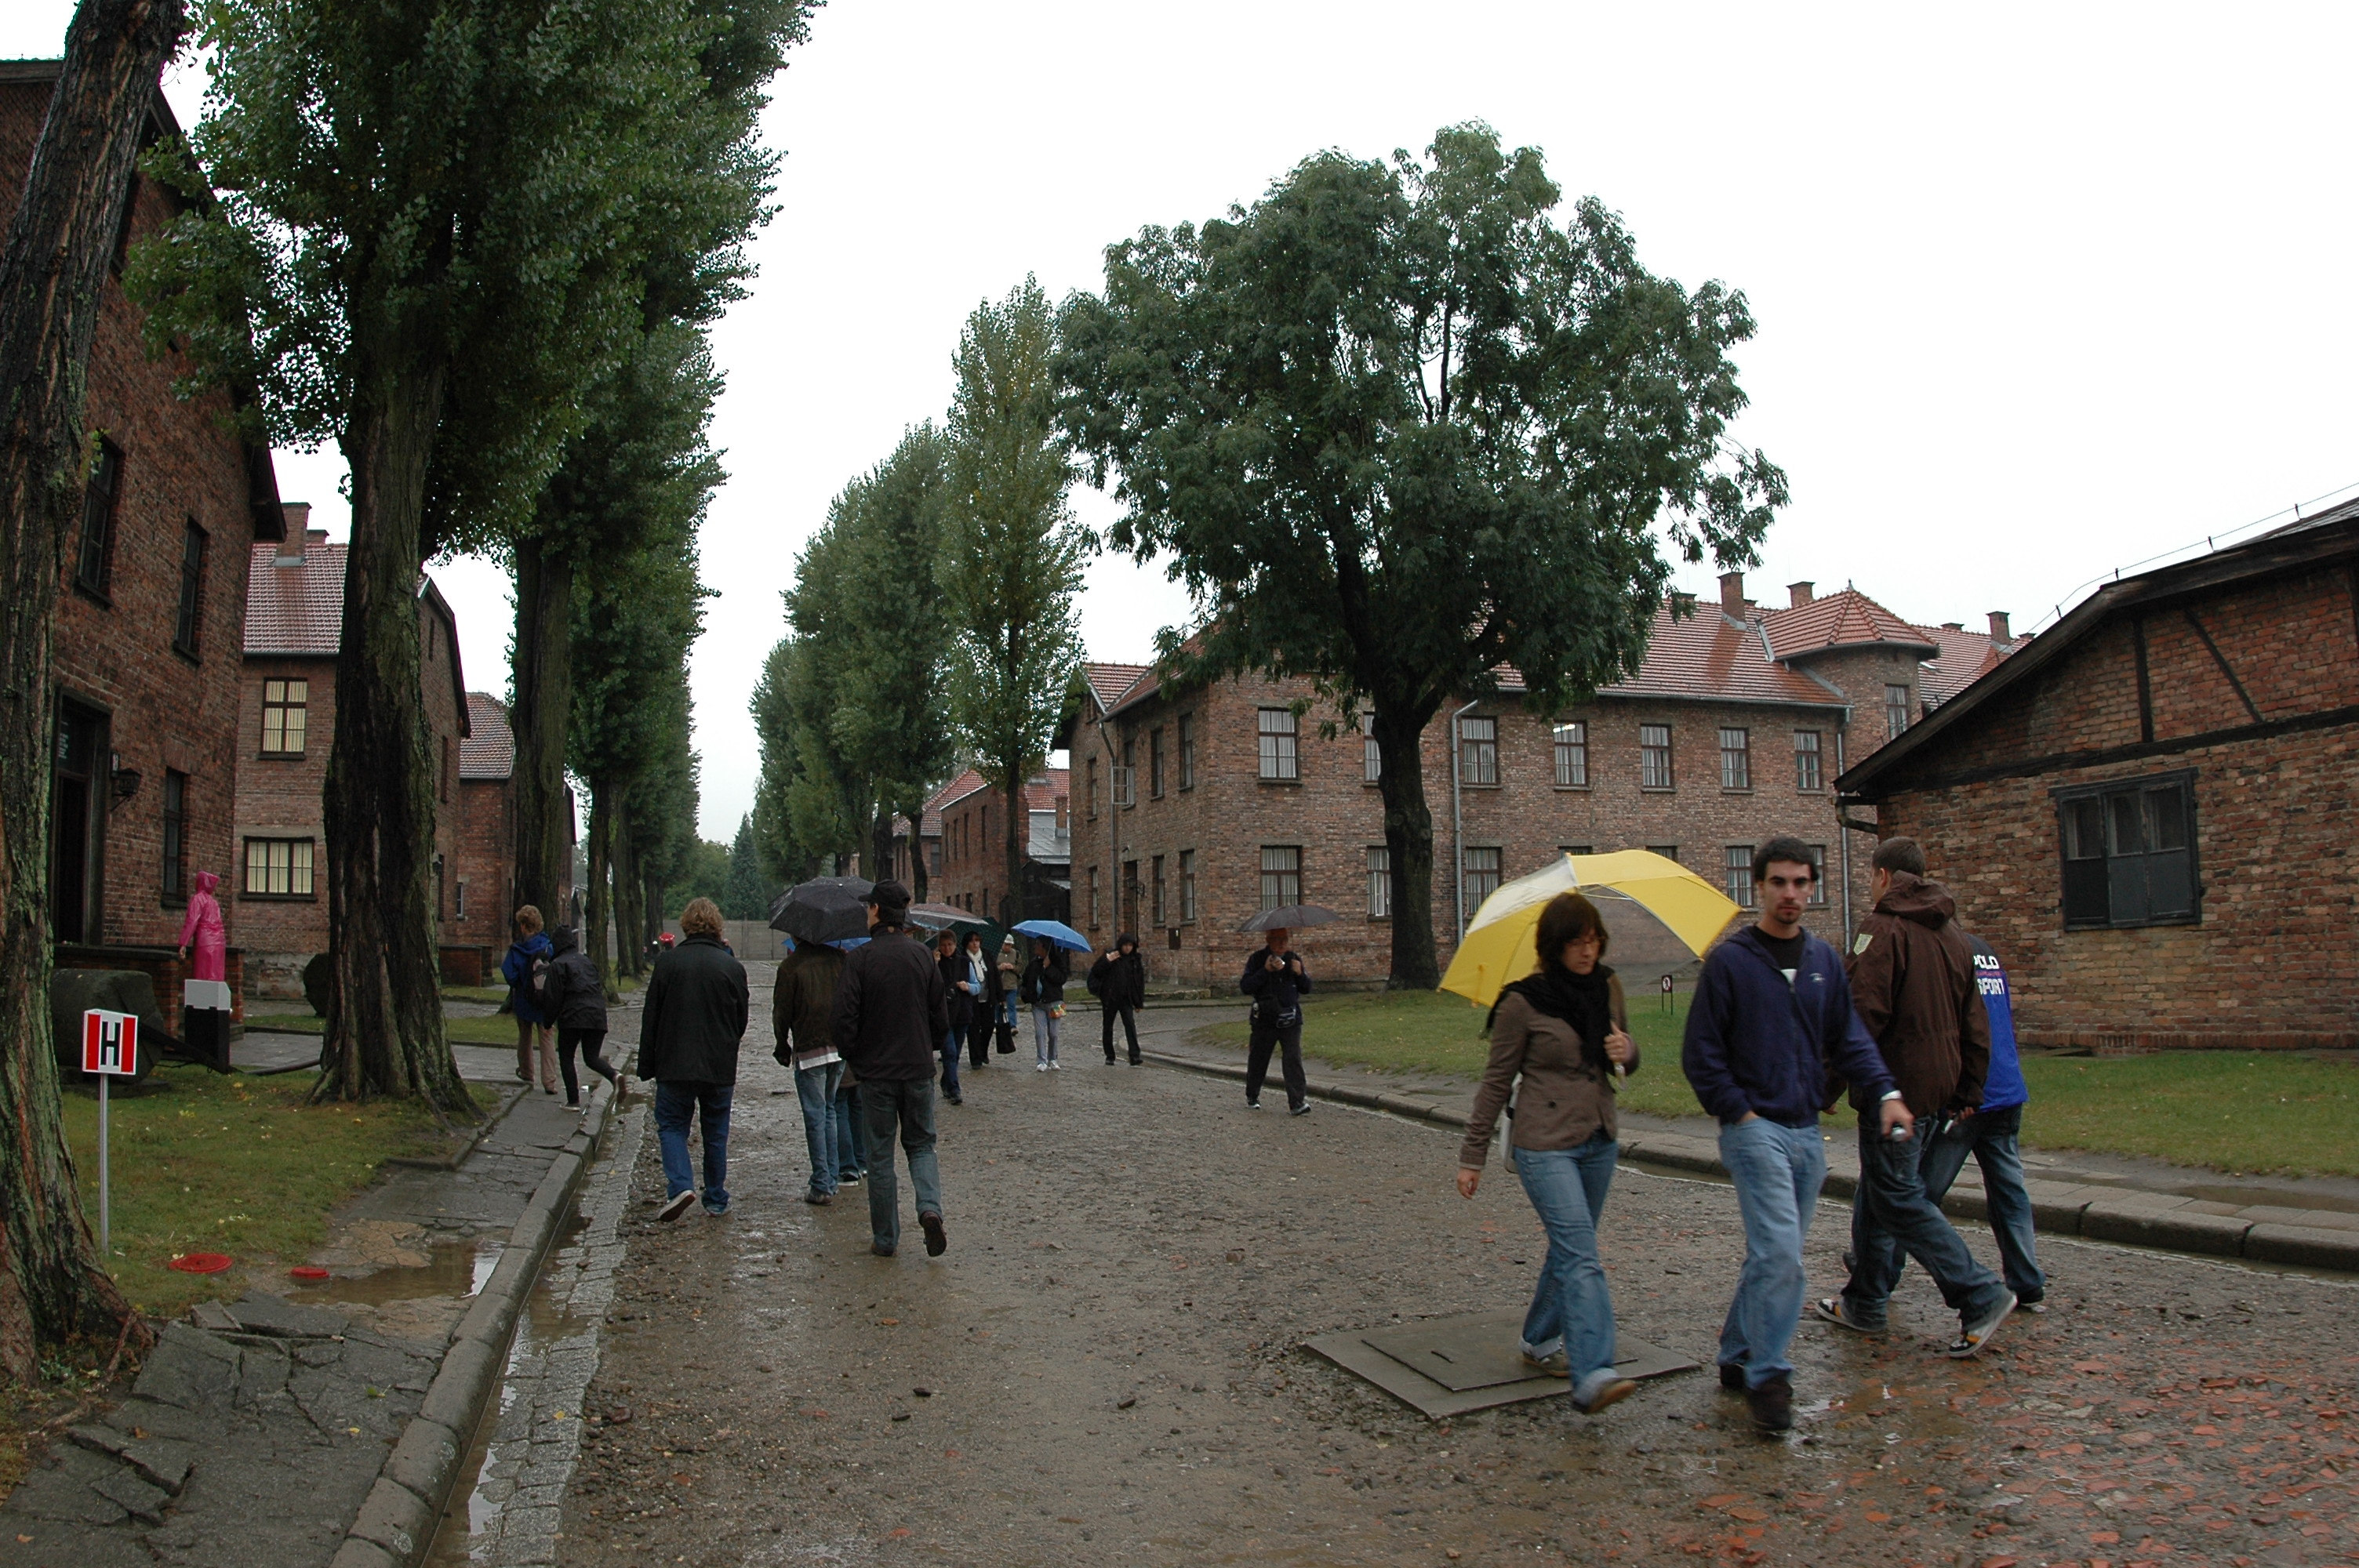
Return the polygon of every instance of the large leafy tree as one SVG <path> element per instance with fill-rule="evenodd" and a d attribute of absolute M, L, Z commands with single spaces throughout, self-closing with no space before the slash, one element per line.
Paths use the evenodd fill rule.
<path fill-rule="evenodd" d="M 676 251 L 686 130 L 710 95 L 705 57 L 725 38 L 713 15 L 688 0 L 399 0 L 355 9 L 337 0 L 207 0 L 201 14 L 212 79 L 194 152 L 225 193 L 221 202 L 190 213 L 136 267 L 157 340 L 180 341 L 212 373 L 251 381 L 274 437 L 299 444 L 336 441 L 350 465 L 353 522 L 337 678 L 338 717 L 324 797 L 332 984 L 322 1052 L 322 1095 L 419 1095 L 446 1117 L 476 1116 L 442 1033 L 430 890 L 435 783 L 426 744 L 414 595 L 420 565 L 467 530 L 519 530 L 586 413 L 583 395 L 627 360 L 645 326 L 648 256 Z"/>
<path fill-rule="evenodd" d="M 761 866 L 750 812 L 742 816 L 729 853 L 728 869 L 720 903 L 723 916 L 734 920 L 756 920 L 767 917 L 775 892 Z"/>
<path fill-rule="evenodd" d="M 1030 277 L 1000 303 L 984 302 L 968 318 L 954 363 L 958 382 L 949 422 L 949 490 L 934 584 L 943 620 L 951 633 L 951 710 L 962 748 L 1003 795 L 1006 918 L 1020 919 L 1028 817 L 1024 806 L 1026 780 L 1042 764 L 1082 651 L 1077 606 L 1082 564 L 1096 542 L 1066 508 L 1072 468 L 1057 437 L 1056 322 L 1049 300 Z"/>
<path fill-rule="evenodd" d="M 85 378 L 107 272 L 162 63 L 176 47 L 184 20 L 180 0 L 83 0 L 68 29 L 64 61 L 0 255 L 0 567 L 6 587 L 0 632 L 0 1373 L 27 1383 L 38 1379 L 38 1343 L 80 1333 L 109 1333 L 139 1321 L 105 1271 L 81 1206 L 60 1117 L 49 1004 L 51 954 L 49 889 L 52 618 L 70 528 L 85 492 Z"/>
<path fill-rule="evenodd" d="M 1445 701 L 1495 692 L 1501 665 L 1520 670 L 1534 707 L 1551 711 L 1636 670 L 1669 576 L 1664 552 L 1747 564 L 1786 491 L 1780 470 L 1728 440 L 1727 425 L 1746 403 L 1728 352 L 1754 330 L 1745 299 L 1713 282 L 1690 292 L 1646 270 L 1620 221 L 1592 199 L 1554 222 L 1560 194 L 1535 149 L 1505 150 L 1486 125 L 1441 130 L 1422 162 L 1400 152 L 1389 165 L 1326 153 L 1304 161 L 1256 204 L 1199 227 L 1150 228 L 1108 250 L 1104 294 L 1071 300 L 1062 319 L 1065 430 L 1128 508 L 1111 538 L 1143 560 L 1165 554 L 1197 601 L 1200 622 L 1188 643 L 1166 633 L 1164 659 L 1199 679 L 1245 671 L 1308 678 L 1341 721 L 1372 707 L 1393 880 L 1391 984 L 1424 988 L 1439 980 L 1431 914 L 1432 831 L 1419 739 Z"/>

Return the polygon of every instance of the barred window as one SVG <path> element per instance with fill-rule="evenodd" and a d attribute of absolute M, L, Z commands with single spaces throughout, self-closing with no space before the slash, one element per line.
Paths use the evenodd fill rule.
<path fill-rule="evenodd" d="M 262 714 L 261 750 L 265 756 L 300 756 L 305 752 L 307 730 L 308 679 L 265 680 Z"/>
<path fill-rule="evenodd" d="M 1391 904 L 1390 863 L 1388 846 L 1369 846 L 1365 851 L 1367 887 L 1367 914 L 1371 919 L 1389 918 Z"/>
<path fill-rule="evenodd" d="M 2061 844 L 2064 923 L 2067 928 L 2121 927 L 2196 923 L 2201 918 L 2191 771 L 2056 793 Z"/>
<path fill-rule="evenodd" d="M 1640 726 L 1641 778 L 1642 789 L 1669 789 L 1674 787 L 1673 777 L 1671 730 L 1669 725 L 1647 724 Z"/>
<path fill-rule="evenodd" d="M 1730 899 L 1741 908 L 1755 908 L 1754 884 L 1751 873 L 1755 845 L 1727 845 L 1725 851 L 1725 889 Z"/>
<path fill-rule="evenodd" d="M 1885 688 L 1887 737 L 1897 737 L 1910 726 L 1910 687 L 1905 684 L 1887 684 Z"/>
<path fill-rule="evenodd" d="M 1259 777 L 1267 780 L 1293 780 L 1299 778 L 1298 720 L 1290 708 L 1263 708 L 1258 710 L 1258 739 Z"/>
<path fill-rule="evenodd" d="M 1178 768 L 1178 787 L 1183 791 L 1191 790 L 1195 783 L 1195 744 L 1192 714 L 1181 714 L 1177 720 Z"/>
<path fill-rule="evenodd" d="M 173 646 L 177 652 L 193 660 L 199 657 L 199 636 L 201 622 L 202 590 L 207 538 L 204 531 L 192 518 L 186 523 Z"/>
<path fill-rule="evenodd" d="M 1826 871 L 1826 846 L 1822 844 L 1809 845 L 1814 871 L 1814 876 L 1809 902 L 1811 905 L 1823 907 L 1829 903 L 1828 881 Z"/>
<path fill-rule="evenodd" d="M 96 460 L 87 485 L 75 577 L 76 584 L 92 594 L 104 597 L 111 588 L 111 566 L 121 486 L 123 453 L 113 441 L 101 437 Z"/>
<path fill-rule="evenodd" d="M 1582 720 L 1555 725 L 1553 733 L 1555 784 L 1566 788 L 1586 788 L 1588 784 L 1586 724 Z"/>
<path fill-rule="evenodd" d="M 1165 792 L 1164 760 L 1164 730 L 1158 725 L 1149 733 L 1149 752 L 1150 797 L 1161 798 Z"/>
<path fill-rule="evenodd" d="M 245 893 L 255 896 L 310 897 L 314 895 L 313 861 L 314 843 L 310 839 L 245 839 Z"/>
<path fill-rule="evenodd" d="M 1375 714 L 1364 712 L 1361 716 L 1360 724 L 1363 739 L 1364 781 L 1370 784 L 1379 783 L 1382 775 L 1381 748 L 1374 733 Z"/>
<path fill-rule="evenodd" d="M 1302 903 L 1301 849 L 1298 846 L 1262 846 L 1260 852 L 1260 905 L 1264 910 Z"/>
<path fill-rule="evenodd" d="M 1462 781 L 1469 784 L 1491 785 L 1499 783 L 1495 718 L 1482 716 L 1470 716 L 1460 720 L 1460 739 Z"/>
<path fill-rule="evenodd" d="M 1470 923 L 1483 902 L 1500 886 L 1502 850 L 1495 847 L 1468 847 L 1463 851 L 1463 868 L 1462 876 L 1466 915 Z"/>
<path fill-rule="evenodd" d="M 1197 917 L 1195 853 L 1192 849 L 1182 849 L 1179 856 L 1180 918 L 1182 924 L 1192 923 Z"/>
<path fill-rule="evenodd" d="M 1152 880 L 1153 925 L 1162 927 L 1170 924 L 1167 917 L 1166 857 L 1158 854 L 1152 858 L 1151 874 Z"/>
<path fill-rule="evenodd" d="M 1823 789 L 1823 774 L 1821 766 L 1821 732 L 1814 730 L 1797 730 L 1793 735 L 1796 767 L 1797 789 L 1805 792 L 1818 792 Z"/>
<path fill-rule="evenodd" d="M 1743 728 L 1723 727 L 1719 730 L 1722 787 L 1726 791 L 1750 790 L 1749 731 Z"/>
<path fill-rule="evenodd" d="M 186 831 L 186 815 L 189 775 L 177 770 L 165 770 L 162 806 L 162 853 L 160 884 L 162 897 L 167 903 L 182 903 L 188 897 Z"/>

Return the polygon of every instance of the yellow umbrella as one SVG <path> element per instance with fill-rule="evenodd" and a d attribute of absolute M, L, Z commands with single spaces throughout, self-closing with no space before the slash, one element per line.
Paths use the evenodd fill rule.
<path fill-rule="evenodd" d="M 1502 885 L 1481 904 L 1441 981 L 1441 989 L 1471 999 L 1478 1008 L 1493 1004 L 1505 986 L 1537 970 L 1536 926 L 1543 907 L 1560 893 L 1577 891 L 1622 896 L 1642 906 L 1699 957 L 1741 911 L 1722 891 L 1675 861 L 1646 850 L 1625 850 L 1603 855 L 1564 856 L 1540 871 Z"/>

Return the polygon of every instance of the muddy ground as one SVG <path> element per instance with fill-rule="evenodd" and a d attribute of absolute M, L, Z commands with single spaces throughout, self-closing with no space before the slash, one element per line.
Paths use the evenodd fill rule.
<path fill-rule="evenodd" d="M 564 1564 L 864 1563 L 997 1564 L 1610 1562 L 2269 1563 L 2359 1560 L 2350 1472 L 2358 1301 L 2346 1284 L 2073 1242 L 2048 1243 L 2052 1312 L 2016 1317 L 1984 1360 L 1954 1364 L 1933 1353 L 1955 1325 L 1913 1270 L 1883 1342 L 1807 1324 L 1797 1337 L 1799 1431 L 1782 1442 L 1757 1438 L 1708 1368 L 1742 1242 L 1725 1186 L 1623 1170 L 1603 1238 L 1623 1331 L 1705 1361 L 1591 1421 L 1559 1399 L 1434 1423 L 1299 1347 L 1318 1333 L 1523 1303 L 1541 1256 L 1537 1223 L 1512 1176 L 1495 1167 L 1475 1202 L 1454 1195 L 1455 1133 L 1321 1103 L 1308 1118 L 1246 1110 L 1234 1085 L 1171 1069 L 1110 1067 L 1080 1038 L 1060 1074 L 1032 1073 L 1028 1049 L 970 1077 L 964 1107 L 940 1108 L 950 1252 L 928 1260 L 910 1225 L 900 1257 L 871 1258 L 864 1193 L 809 1208 L 799 1117 L 764 1028 L 748 1043 L 733 1139 L 732 1216 L 653 1223 L 661 1184 L 652 1134 L 644 1141 L 555 1555 Z M 1839 1283 L 1843 1213 L 1823 1206 L 1810 1245 L 1815 1281 Z"/>

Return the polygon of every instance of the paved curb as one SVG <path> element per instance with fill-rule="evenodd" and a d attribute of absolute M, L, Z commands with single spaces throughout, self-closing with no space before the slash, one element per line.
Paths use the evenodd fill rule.
<path fill-rule="evenodd" d="M 329 1568 L 413 1568 L 429 1548 L 473 1435 L 498 1390 L 513 1332 L 612 1119 L 613 1091 L 598 1094 L 534 1191 L 489 1278 L 457 1328 L 423 1401 L 388 1457 Z"/>
<path fill-rule="evenodd" d="M 2098 1185 L 2077 1185 L 2033 1180 L 2027 1184 L 2033 1201 L 2035 1227 L 2042 1234 L 2073 1236 L 2193 1255 L 2236 1258 L 2309 1270 L 2359 1272 L 2359 1231 L 2246 1220 L 2206 1212 L 2190 1198 Z M 1636 1164 L 1726 1179 L 1713 1141 L 1675 1133 L 1652 1132 L 1621 1139 L 1621 1157 Z M 1462 1129 L 1467 1117 L 1454 1108 L 1419 1098 L 1311 1080 L 1307 1088 L 1313 1098 Z M 1246 1077 L 1244 1066 L 1149 1050 L 1141 1054 L 1164 1065 L 1241 1082 Z M 1980 1192 L 1967 1191 L 1946 1195 L 1941 1207 L 1953 1217 L 1986 1221 L 1986 1206 Z M 1854 1175 L 1831 1171 L 1822 1190 L 1826 1196 L 1848 1201 L 1856 1188 Z"/>

